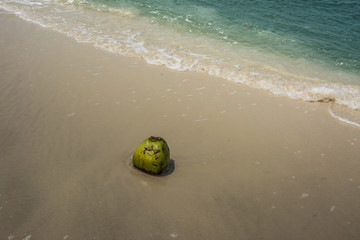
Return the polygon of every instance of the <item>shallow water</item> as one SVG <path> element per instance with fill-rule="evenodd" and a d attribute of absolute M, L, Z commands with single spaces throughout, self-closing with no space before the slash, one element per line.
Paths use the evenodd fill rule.
<path fill-rule="evenodd" d="M 129 1 L 125 0 L 107 1 L 75 0 L 61 1 L 42 0 L 38 1 L 18 0 L 6 0 L 0 2 L 0 7 L 15 13 L 25 19 L 59 31 L 82 42 L 90 43 L 99 48 L 123 55 L 141 58 L 151 64 L 162 65 L 175 70 L 202 72 L 221 77 L 228 80 L 267 90 L 273 93 L 307 101 L 331 101 L 352 109 L 360 109 L 360 47 L 358 39 L 360 38 L 360 3 L 353 1 L 317 1 L 316 3 L 299 1 L 192 1 L 186 0 Z"/>

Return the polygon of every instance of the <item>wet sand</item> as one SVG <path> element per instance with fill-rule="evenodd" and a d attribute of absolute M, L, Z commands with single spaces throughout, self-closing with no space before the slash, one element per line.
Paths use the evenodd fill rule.
<path fill-rule="evenodd" d="M 334 119 L 328 112 L 328 104 L 297 101 L 201 74 L 171 71 L 161 66 L 151 66 L 137 59 L 127 58 L 101 51 L 90 45 L 78 43 L 61 34 L 24 21 L 11 14 L 1 11 L 0 19 L 0 239 L 44 240 L 49 239 L 212 239 L 312 239 L 360 239 L 360 129 Z M 171 174 L 163 177 L 150 176 L 132 168 L 130 158 L 137 145 L 150 135 L 161 136 L 167 140 L 175 167 Z"/>

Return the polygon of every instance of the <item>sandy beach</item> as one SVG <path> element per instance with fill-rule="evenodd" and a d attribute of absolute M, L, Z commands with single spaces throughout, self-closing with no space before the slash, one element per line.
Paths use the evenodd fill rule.
<path fill-rule="evenodd" d="M 132 239 L 215 239 L 275 239 L 360 240 L 360 128 L 339 121 L 328 114 L 329 103 L 311 103 L 273 95 L 265 91 L 253 89 L 204 74 L 173 71 L 161 66 L 152 66 L 138 59 L 128 58 L 102 51 L 89 44 L 79 43 L 57 32 L 25 21 L 8 12 L 0 11 L 0 240 Z M 161 136 L 168 142 L 175 168 L 171 174 L 163 177 L 151 176 L 132 168 L 131 155 L 139 143 L 150 136 Z"/>

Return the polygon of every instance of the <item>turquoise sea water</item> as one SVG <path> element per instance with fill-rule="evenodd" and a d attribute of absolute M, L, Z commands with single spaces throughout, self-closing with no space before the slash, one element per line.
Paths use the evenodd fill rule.
<path fill-rule="evenodd" d="M 295 58 L 304 58 L 315 63 L 323 64 L 338 69 L 345 70 L 360 74 L 360 1 L 335 1 L 331 0 L 313 1 L 298 0 L 294 1 L 264 0 L 250 0 L 246 1 L 236 0 L 205 0 L 201 1 L 187 0 L 177 0 L 133 1 L 127 0 L 99 1 L 87 0 L 88 4 L 99 7 L 102 3 L 115 8 L 135 8 L 139 15 L 151 19 L 160 24 L 166 25 L 179 31 L 190 31 L 194 33 L 210 37 L 229 44 L 236 43 L 257 49 L 281 54 Z"/>
<path fill-rule="evenodd" d="M 99 48 L 123 55 L 141 58 L 151 64 L 163 65 L 169 68 L 181 71 L 191 71 L 202 72 L 253 87 L 268 90 L 275 94 L 287 96 L 308 101 L 332 101 L 352 109 L 360 109 L 360 1 L 340 0 L 319 0 L 315 1 L 301 0 L 144 0 L 0 0 L 0 8 L 13 12 L 25 19 L 59 31 L 82 42 L 90 43 Z"/>

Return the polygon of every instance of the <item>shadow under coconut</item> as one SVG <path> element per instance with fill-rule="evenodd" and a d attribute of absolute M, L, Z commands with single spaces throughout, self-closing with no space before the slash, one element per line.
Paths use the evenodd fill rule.
<path fill-rule="evenodd" d="M 175 169 L 175 161 L 172 159 L 171 158 L 168 166 L 162 173 L 157 175 L 153 174 L 150 175 L 159 176 L 165 176 L 169 175 L 173 173 Z"/>

